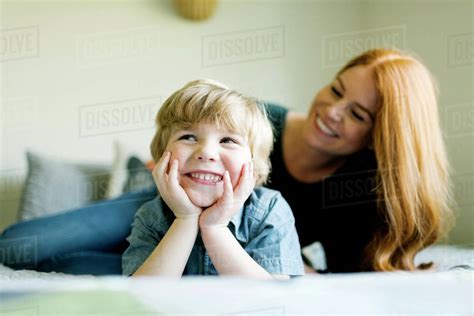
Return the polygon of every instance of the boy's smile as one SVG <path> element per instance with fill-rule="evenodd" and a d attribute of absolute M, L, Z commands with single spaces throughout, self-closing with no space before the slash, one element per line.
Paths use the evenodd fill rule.
<path fill-rule="evenodd" d="M 180 129 L 173 133 L 165 150 L 171 152 L 171 162 L 175 159 L 179 161 L 179 183 L 183 188 L 192 202 L 199 207 L 208 207 L 216 202 L 223 195 L 223 179 L 225 171 L 228 171 L 233 188 L 237 185 L 241 172 L 243 164 L 251 161 L 251 151 L 246 141 L 245 137 L 235 132 L 217 128 L 215 125 L 207 123 L 200 123 L 186 129 Z"/>
<path fill-rule="evenodd" d="M 202 170 L 195 170 L 185 175 L 191 178 L 191 180 L 192 180 L 202 184 L 209 185 L 214 185 L 219 182 L 222 181 L 223 177 L 224 176 Z"/>

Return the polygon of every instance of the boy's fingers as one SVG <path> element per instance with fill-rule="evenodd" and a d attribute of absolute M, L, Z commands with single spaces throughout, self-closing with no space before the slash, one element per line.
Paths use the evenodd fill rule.
<path fill-rule="evenodd" d="M 240 187 L 244 181 L 247 173 L 248 172 L 247 169 L 247 163 L 244 163 L 242 167 L 242 169 L 240 175 L 239 180 L 237 184 L 236 188 Z"/>
<path fill-rule="evenodd" d="M 232 197 L 233 190 L 232 189 L 232 184 L 230 178 L 229 172 L 227 171 L 225 171 L 224 175 L 223 194 L 223 200 L 226 200 Z"/>
<path fill-rule="evenodd" d="M 242 174 L 239 180 L 239 182 L 236 188 L 235 193 L 238 195 L 243 195 L 247 194 L 248 188 L 250 185 L 251 187 L 251 182 L 253 177 L 251 175 L 251 170 L 250 163 L 246 163 L 243 167 Z"/>
<path fill-rule="evenodd" d="M 170 159 L 170 152 L 165 152 L 160 159 L 156 165 L 153 172 L 155 175 L 155 170 L 157 175 L 161 175 L 166 174 L 166 170 Z"/>
<path fill-rule="evenodd" d="M 223 178 L 223 193 L 217 204 L 219 206 L 217 207 L 222 207 L 227 208 L 228 205 L 234 200 L 233 197 L 233 191 L 232 184 L 230 178 L 229 172 L 225 170 Z"/>
<path fill-rule="evenodd" d="M 165 185 L 168 178 L 167 170 L 171 154 L 170 152 L 165 152 L 160 159 L 155 167 L 153 174 L 155 181 L 159 183 L 162 187 Z"/>
<path fill-rule="evenodd" d="M 171 164 L 170 170 L 169 173 L 170 180 L 174 185 L 178 184 L 178 171 L 179 161 L 175 159 Z"/>

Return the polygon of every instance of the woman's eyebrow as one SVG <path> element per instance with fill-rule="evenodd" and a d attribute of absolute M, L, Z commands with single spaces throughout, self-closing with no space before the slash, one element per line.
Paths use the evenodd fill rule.
<path fill-rule="evenodd" d="M 355 101 L 354 104 L 361 108 L 361 110 L 365 111 L 370 117 L 373 121 L 374 118 L 374 116 L 368 109 L 368 108 L 360 104 L 359 102 Z M 342 90 L 345 91 L 346 91 L 345 85 L 344 84 L 342 80 L 343 79 L 339 77 L 341 76 L 337 76 L 336 80 L 338 81 L 341 86 Z"/>

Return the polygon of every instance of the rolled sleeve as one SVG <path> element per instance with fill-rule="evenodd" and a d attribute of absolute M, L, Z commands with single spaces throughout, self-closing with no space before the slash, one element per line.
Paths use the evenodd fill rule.
<path fill-rule="evenodd" d="M 132 226 L 132 230 L 130 235 L 127 239 L 129 246 L 122 256 L 122 274 L 129 276 L 133 274 L 141 266 L 154 250 L 164 235 L 156 221 L 156 210 L 153 209 L 152 204 L 147 203 L 140 208 L 135 216 Z"/>
<path fill-rule="evenodd" d="M 291 209 L 280 193 L 274 191 L 270 199 L 263 198 L 257 207 L 263 208 L 264 213 L 264 217 L 257 229 L 256 233 L 246 246 L 246 250 L 253 259 L 271 274 L 279 274 L 293 276 L 304 275 L 304 270 L 299 241 L 295 226 L 295 221 Z"/>

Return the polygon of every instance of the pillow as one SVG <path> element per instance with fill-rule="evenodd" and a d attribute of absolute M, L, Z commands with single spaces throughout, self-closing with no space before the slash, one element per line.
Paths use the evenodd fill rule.
<path fill-rule="evenodd" d="M 434 262 L 436 271 L 445 271 L 459 269 L 474 270 L 474 245 L 456 245 L 436 244 L 428 247 L 419 252 L 415 257 L 415 265 L 418 265 L 422 263 Z"/>
<path fill-rule="evenodd" d="M 58 213 L 85 205 L 92 201 L 103 198 L 106 190 L 109 175 L 107 167 L 88 165 L 77 165 L 56 161 L 27 151 L 28 172 L 25 183 L 20 205 L 19 216 L 19 220 L 26 220 Z"/>
<path fill-rule="evenodd" d="M 309 245 L 302 248 L 303 259 L 305 263 L 316 270 L 323 271 L 327 270 L 327 265 L 326 256 L 323 245 L 318 241 L 316 241 Z"/>
<path fill-rule="evenodd" d="M 132 164 L 131 169 L 136 168 L 143 171 L 143 165 L 151 171 L 153 170 L 155 163 L 152 159 L 144 163 L 137 157 L 139 155 L 132 149 L 131 149 L 118 140 L 114 140 L 113 149 L 114 153 L 114 157 L 110 174 L 110 177 L 105 195 L 105 197 L 109 199 L 117 197 L 123 194 L 125 186 L 129 191 L 128 187 L 132 185 L 132 184 L 127 185 L 127 180 L 131 175 L 128 168 L 128 164 L 132 156 L 135 160 Z M 132 182 L 140 181 L 133 178 Z"/>
<path fill-rule="evenodd" d="M 110 177 L 109 183 L 106 194 L 106 198 L 111 199 L 120 196 L 123 192 L 123 188 L 126 182 L 127 178 L 127 161 L 125 153 L 125 147 L 119 141 L 115 140 L 113 145 L 114 157 Z"/>
<path fill-rule="evenodd" d="M 128 175 L 127 180 L 123 188 L 123 192 L 137 192 L 145 190 L 149 190 L 156 186 L 151 172 L 145 163 L 143 163 L 138 157 L 133 156 L 129 158 L 127 165 Z"/>

